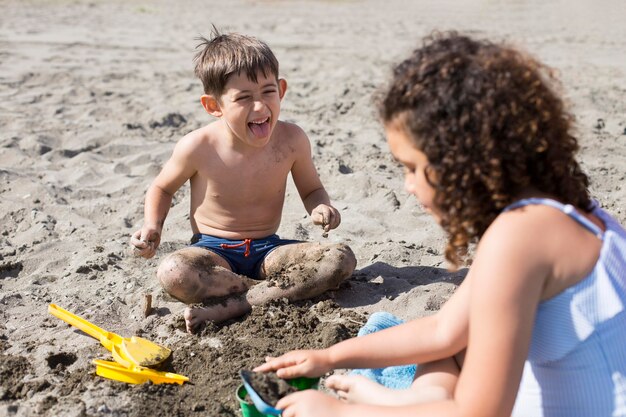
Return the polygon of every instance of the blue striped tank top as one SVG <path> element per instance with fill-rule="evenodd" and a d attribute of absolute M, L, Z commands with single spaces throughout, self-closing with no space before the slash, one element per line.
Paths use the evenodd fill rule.
<path fill-rule="evenodd" d="M 602 230 L 571 206 L 562 204 L 553 200 L 536 198 L 517 201 L 506 210 L 532 204 L 542 204 L 552 206 L 568 215 L 603 241 L 598 260 L 591 273 L 579 282 L 553 297 L 540 303 L 536 315 L 529 351 L 512 417 L 626 417 L 626 231 L 616 220 L 595 204 L 592 212 L 605 224 L 606 230 Z"/>

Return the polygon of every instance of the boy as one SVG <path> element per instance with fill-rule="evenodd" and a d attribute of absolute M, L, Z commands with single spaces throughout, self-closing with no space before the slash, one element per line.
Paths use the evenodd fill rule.
<path fill-rule="evenodd" d="M 205 111 L 219 120 L 188 134 L 177 143 L 172 155 L 146 193 L 143 228 L 132 235 L 131 243 L 137 254 L 145 258 L 153 257 L 159 245 L 163 226 L 174 193 L 189 179 L 191 190 L 190 218 L 193 235 L 191 246 L 168 255 L 159 265 L 157 276 L 166 292 L 178 300 L 190 304 L 213 301 L 187 307 L 184 313 L 187 330 L 193 334 L 207 320 L 218 322 L 244 314 L 254 305 L 260 305 L 272 299 L 284 297 L 292 301 L 313 297 L 337 286 L 351 275 L 356 265 L 356 259 L 350 248 L 342 244 L 320 244 L 281 239 L 275 234 L 280 223 L 285 194 L 287 177 L 290 172 L 306 209 L 314 224 L 322 226 L 325 232 L 340 225 L 340 214 L 332 205 L 313 165 L 309 140 L 300 127 L 279 120 L 280 104 L 287 87 L 286 80 L 278 78 L 278 62 L 269 47 L 258 39 L 238 34 L 220 34 L 215 30 L 211 40 L 202 38 L 201 51 L 195 56 L 195 73 L 202 81 L 205 94 L 200 97 Z"/>

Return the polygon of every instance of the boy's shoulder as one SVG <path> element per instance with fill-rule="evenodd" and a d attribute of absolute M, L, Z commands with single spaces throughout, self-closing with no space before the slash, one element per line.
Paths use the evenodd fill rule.
<path fill-rule="evenodd" d="M 293 143 L 309 143 L 308 137 L 303 129 L 295 123 L 284 121 L 279 120 L 274 130 L 277 137 L 282 141 Z"/>
<path fill-rule="evenodd" d="M 188 148 L 192 150 L 202 147 L 210 146 L 219 136 L 219 128 L 218 121 L 208 124 L 192 131 L 183 136 L 177 143 L 176 147 L 183 148 Z"/>
<path fill-rule="evenodd" d="M 277 124 L 275 129 L 276 129 L 289 134 L 298 134 L 305 135 L 304 131 L 300 126 L 295 123 L 281 120 L 279 120 Z"/>

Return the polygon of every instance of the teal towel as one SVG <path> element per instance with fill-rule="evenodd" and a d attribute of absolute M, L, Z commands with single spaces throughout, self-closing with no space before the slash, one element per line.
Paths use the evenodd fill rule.
<path fill-rule="evenodd" d="M 362 375 L 388 388 L 395 389 L 406 389 L 412 384 L 416 370 L 416 365 L 404 365 L 402 366 L 396 366 L 374 369 L 356 369 L 350 372 L 351 375 Z M 387 312 L 376 312 L 371 315 L 364 326 L 358 331 L 358 336 L 362 336 L 394 326 L 403 323 L 403 320 Z"/>

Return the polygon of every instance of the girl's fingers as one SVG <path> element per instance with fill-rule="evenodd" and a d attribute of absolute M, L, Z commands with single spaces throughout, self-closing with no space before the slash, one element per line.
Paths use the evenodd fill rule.
<path fill-rule="evenodd" d="M 294 404 L 297 399 L 297 393 L 293 393 L 293 394 L 288 395 L 280 399 L 276 405 L 276 408 L 280 410 L 284 410 L 290 407 L 290 406 Z M 285 416 L 285 414 L 283 411 L 282 415 Z"/>
<path fill-rule="evenodd" d="M 290 367 L 298 364 L 298 361 L 290 356 L 283 355 L 283 356 L 277 358 L 269 357 L 265 358 L 266 362 L 253 369 L 254 371 L 263 372 L 274 371 L 282 369 L 280 368 Z"/>
<path fill-rule="evenodd" d="M 281 415 L 284 417 L 286 417 L 290 415 L 294 415 L 295 410 L 289 408 L 295 406 L 299 401 L 304 399 L 309 394 L 307 389 L 303 391 L 299 391 L 288 395 L 280 399 L 276 405 L 276 408 L 283 411 Z"/>
<path fill-rule="evenodd" d="M 277 359 L 274 357 L 267 356 L 266 358 L 265 356 L 265 363 L 258 366 L 253 369 L 254 372 L 265 372 L 273 370 L 272 368 L 273 362 Z"/>
<path fill-rule="evenodd" d="M 294 378 L 303 375 L 303 372 L 301 371 L 302 365 L 300 364 L 292 364 L 294 365 L 284 367 L 277 370 L 276 373 L 279 378 L 288 379 Z"/>

